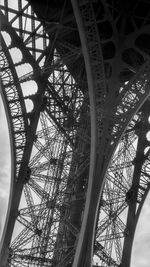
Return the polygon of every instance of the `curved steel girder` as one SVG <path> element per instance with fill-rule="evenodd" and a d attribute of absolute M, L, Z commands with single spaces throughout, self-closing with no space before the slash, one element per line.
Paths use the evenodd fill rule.
<path fill-rule="evenodd" d="M 136 213 L 133 220 L 133 214 L 131 210 L 128 213 L 129 218 L 128 223 L 130 227 L 129 231 L 129 235 L 127 235 L 126 240 L 126 241 L 122 255 L 122 260 L 120 266 L 121 267 L 129 267 L 131 262 L 132 251 L 134 239 L 136 231 L 137 224 L 140 217 L 141 213 L 143 207 L 147 196 L 150 191 L 150 185 L 149 183 L 143 195 L 142 200 L 140 203 Z M 127 226 L 128 228 L 128 225 Z"/>
<path fill-rule="evenodd" d="M 22 190 L 27 173 L 27 168 L 29 161 L 33 144 L 35 133 L 37 126 L 38 121 L 42 103 L 42 96 L 45 89 L 46 83 L 45 79 L 42 77 L 41 73 L 40 68 L 26 47 L 23 42 L 8 22 L 6 18 L 0 10 L 1 26 L 1 30 L 7 32 L 10 36 L 12 40 L 11 47 L 16 47 L 21 50 L 23 57 L 23 63 L 28 63 L 32 66 L 34 75 L 34 79 L 37 84 L 38 88 L 34 103 L 34 108 L 31 114 L 27 116 L 30 122 L 26 131 L 26 148 L 24 151 L 19 172 L 17 181 L 16 181 L 12 190 L 9 205 L 3 236 L 1 244 L 0 253 L 0 261 L 3 267 L 6 265 L 8 257 L 8 250 L 11 239 L 14 226 L 17 215 L 18 208 L 20 201 Z M 12 64 L 11 68 L 15 68 Z M 18 100 L 22 102 L 22 99 Z M 12 178 L 15 179 L 15 177 Z"/>
<path fill-rule="evenodd" d="M 128 266 L 130 265 L 132 250 L 135 233 L 138 221 L 139 218 L 146 198 L 148 194 L 150 188 L 150 184 L 146 179 L 145 182 L 144 187 L 142 187 L 143 192 L 142 193 L 141 199 L 139 203 L 139 206 L 137 206 L 138 198 L 139 193 L 140 195 L 140 189 L 142 177 L 142 169 L 149 157 L 150 150 L 149 149 L 145 155 L 144 151 L 148 144 L 147 145 L 147 140 L 146 136 L 149 130 L 147 127 L 144 127 L 144 123 L 148 124 L 149 112 L 149 105 L 148 100 L 143 106 L 141 110 L 142 115 L 141 116 L 141 127 L 138 133 L 138 142 L 135 160 L 135 164 L 134 168 L 133 179 L 131 189 L 132 194 L 128 204 L 129 204 L 126 227 L 128 230 L 129 234 L 125 237 L 124 241 L 124 245 L 122 255 L 122 259 L 121 266 L 123 267 Z"/>
<path fill-rule="evenodd" d="M 74 257 L 73 267 L 82 266 L 91 266 L 92 256 L 92 251 L 87 249 L 88 243 L 86 238 L 88 238 L 86 231 L 87 224 L 88 218 L 90 211 L 90 206 L 92 191 L 93 177 L 94 179 L 96 166 L 97 158 L 96 160 L 97 154 L 98 137 L 97 128 L 96 104 L 95 87 L 95 82 L 99 83 L 98 82 L 98 80 L 94 82 L 94 77 L 90 55 L 89 50 L 88 43 L 84 29 L 84 25 L 82 19 L 79 7 L 77 1 L 72 0 L 72 4 L 77 23 L 79 29 L 79 33 L 81 40 L 82 47 L 87 75 L 89 94 L 90 103 L 91 117 L 91 141 L 90 162 L 89 179 L 88 184 L 88 188 L 86 196 L 86 201 L 84 215 L 79 238 L 76 250 L 75 259 Z M 105 84 L 103 83 L 101 90 L 105 92 Z M 103 61 L 101 57 L 101 61 L 100 60 L 99 64 L 103 64 Z M 96 221 L 95 218 L 93 222 L 95 226 Z M 94 235 L 92 238 L 92 242 L 94 242 Z M 104 72 L 100 75 L 104 76 Z M 103 94 L 102 92 L 103 96 L 104 98 L 104 92 Z"/>
<path fill-rule="evenodd" d="M 15 129 L 12 116 L 11 107 L 9 104 L 9 100 L 7 98 L 7 92 L 5 92 L 5 85 L 3 85 L 3 79 L 1 84 L 2 88 L 2 97 L 4 105 L 9 129 L 9 133 L 11 149 L 11 179 L 10 190 L 8 208 L 7 213 L 6 220 L 2 237 L 0 247 L 0 262 L 4 262 L 1 259 L 1 252 L 3 255 L 3 250 L 2 248 L 6 238 L 6 233 L 8 233 L 7 228 L 7 222 L 8 224 L 11 217 L 10 218 L 10 213 L 12 208 L 13 198 L 14 195 L 17 178 L 16 168 L 17 154 L 17 144 L 15 141 Z M 19 100 L 24 98 L 23 97 L 21 89 L 15 68 L 15 67 L 10 69 L 13 77 L 15 86 L 18 93 L 18 99 L 15 101 L 19 101 L 21 110 L 17 112 L 23 111 L 21 115 L 24 122 L 23 130 L 22 130 L 26 136 L 26 130 L 28 127 L 25 105 L 23 101 Z M 13 64 L 9 51 L 6 46 L 5 41 L 4 43 L 3 38 L 1 38 L 1 42 L 3 49 L 4 49 L 7 60 L 12 67 L 14 65 Z M 26 145 L 26 140 L 23 140 L 24 146 Z M 24 151 L 22 151 L 23 155 Z M 24 150 L 24 148 L 21 149 Z"/>
<path fill-rule="evenodd" d="M 20 191 L 18 191 L 17 193 L 20 194 L 22 190 L 18 187 L 16 188 L 16 192 L 17 190 L 20 190 Z M 25 170 L 27 165 L 26 163 L 26 166 L 24 165 Z M 34 126 L 33 124 L 30 123 L 32 128 L 32 125 Z M 32 118 L 30 118 L 30 122 Z M 36 75 L 35 75 L 35 78 L 36 78 Z M 33 119 L 34 119 L 34 116 L 33 116 Z M 6 258 L 7 258 L 7 255 L 6 255 Z M 16 210 L 18 209 L 16 208 Z M 19 48 L 20 48 L 20 45 Z M 35 73 L 36 73 L 36 70 Z M 27 145 L 29 145 L 27 144 Z M 14 209 L 15 210 L 15 208 Z M 11 235 L 11 233 L 10 234 Z M 34 76 L 33 77 L 34 77 Z M 34 115 L 34 114 L 33 114 Z M 5 246 L 6 247 L 6 246 Z M 8 246 L 7 246 L 8 247 Z M 5 260 L 5 259 L 4 260 Z M 69 260 L 70 260 L 70 259 Z"/>
<path fill-rule="evenodd" d="M 92 74 L 92 64 L 88 47 L 85 29 L 83 25 L 83 19 L 80 12 L 80 8 L 77 2 L 72 0 L 72 3 L 78 27 L 83 50 L 84 58 L 86 67 L 89 91 L 90 98 L 91 112 L 91 151 L 90 172 L 89 177 L 87 194 L 84 215 L 74 260 L 73 267 L 89 266 L 90 267 L 92 263 L 94 237 L 95 225 L 97 216 L 98 208 L 104 181 L 104 178 L 112 156 L 119 141 L 129 122 L 133 116 L 138 110 L 144 102 L 148 97 L 150 93 L 149 86 L 149 78 L 143 93 L 143 85 L 139 88 L 133 88 L 136 81 L 140 79 L 143 80 L 143 75 L 148 72 L 150 66 L 150 62 L 146 62 L 136 74 L 135 76 L 129 83 L 120 95 L 114 109 L 111 105 L 108 113 L 107 109 L 112 99 L 108 99 L 106 103 L 104 112 L 105 114 L 105 122 L 103 123 L 101 141 L 97 140 L 98 134 L 96 113 L 96 103 L 94 93 L 94 84 Z M 134 92 L 134 100 L 130 99 L 131 103 L 129 106 L 129 96 Z M 123 107 L 127 108 L 126 114 L 122 116 Z M 97 151 L 96 146 L 99 142 L 99 155 L 97 155 Z M 119 123 L 119 126 L 116 126 L 115 132 L 113 132 L 113 128 Z M 88 1 L 83 1 L 84 5 Z M 129 87 L 129 93 L 127 90 Z"/>
<path fill-rule="evenodd" d="M 117 260 L 119 266 L 129 266 L 131 254 L 132 245 L 134 237 L 137 221 L 139 216 L 146 197 L 149 190 L 149 174 L 145 171 L 149 169 L 149 156 L 150 150 L 144 153 L 149 144 L 146 138 L 146 136 L 150 128 L 148 121 L 149 115 L 149 99 L 142 107 L 135 117 L 139 118 L 134 127 L 134 119 L 130 124 L 127 130 L 123 136 L 118 146 L 112 161 L 109 168 L 108 168 L 106 177 L 105 184 L 103 191 L 103 195 L 101 200 L 98 226 L 96 234 L 96 240 L 101 242 L 99 244 L 104 244 L 106 251 L 108 247 L 109 255 L 115 257 L 114 250 L 112 254 L 112 246 L 116 252 L 116 256 Z M 129 206 L 129 214 L 130 218 L 124 226 L 122 232 L 122 237 L 120 243 L 116 233 L 116 239 L 114 234 L 113 240 L 112 242 L 109 236 L 112 230 L 111 229 L 104 232 L 103 225 L 104 221 L 102 218 L 106 215 L 106 219 L 105 224 L 107 229 L 110 223 L 111 214 L 116 214 L 116 218 L 112 222 L 112 228 L 113 226 L 117 227 L 117 217 L 126 222 L 126 216 L 124 212 L 125 209 L 128 210 L 128 204 Z M 126 153 L 128 153 L 133 156 L 130 160 L 130 165 L 134 171 L 133 178 L 131 171 L 129 175 L 129 165 L 124 165 L 126 159 L 129 159 Z M 119 203 L 123 203 L 125 204 L 120 217 L 118 208 Z M 135 140 L 138 139 L 138 143 L 137 147 L 130 135 L 130 131 L 133 131 L 134 136 Z M 125 144 L 125 150 L 121 149 L 119 153 L 119 147 L 122 142 Z M 115 243 L 118 239 L 118 243 L 119 251 L 116 250 Z M 114 199 L 119 195 L 119 191 L 121 195 L 121 198 L 114 201 Z M 105 264 L 103 265 L 107 266 L 108 261 L 103 260 L 102 256 L 101 259 Z M 134 150 L 133 152 L 129 144 L 133 144 Z M 120 160 L 117 160 L 117 156 L 122 158 L 120 166 Z M 124 248 L 122 253 L 122 247 L 124 241 Z M 123 178 L 123 173 L 126 173 L 125 177 Z M 122 265 L 119 265 L 121 262 L 122 258 Z M 123 157 L 125 152 L 125 158 Z M 126 182 L 124 184 L 124 178 Z M 105 243 L 102 242 L 105 240 Z"/>
<path fill-rule="evenodd" d="M 2 97 L 6 114 L 10 138 L 11 150 L 12 158 L 12 162 L 15 162 L 11 164 L 15 167 L 17 155 L 16 149 L 17 151 L 17 140 L 15 140 L 15 138 L 14 134 L 16 133 L 15 124 L 13 121 L 14 116 L 16 120 L 16 114 L 19 114 L 20 119 L 22 116 L 23 125 L 21 129 L 21 133 L 24 132 L 25 134 L 25 128 L 26 130 L 28 126 L 28 122 L 26 114 L 26 110 L 24 101 L 20 101 L 18 100 L 22 99 L 23 100 L 23 96 L 21 88 L 15 67 L 10 69 L 9 65 L 10 66 L 13 66 L 13 62 L 10 54 L 8 49 L 2 36 L 1 37 L 1 44 L 3 49 L 0 53 L 5 55 L 4 56 L 5 58 L 6 56 L 7 66 L 2 67 L 1 72 L 2 70 L 2 73 L 9 70 L 8 77 L 9 81 L 3 83 L 3 78 L 1 78 L 1 84 L 2 88 L 1 89 Z M 19 101 L 19 107 L 17 104 L 18 110 L 17 110 L 14 115 L 14 111 L 12 107 L 11 108 L 11 103 L 15 104 L 15 101 L 18 105 L 18 101 Z M 11 93 L 10 94 L 9 89 L 7 93 L 7 89 L 12 87 Z M 16 171 L 14 168 L 14 177 L 17 176 Z M 25 145 L 25 140 L 22 140 L 22 145 Z M 13 84 L 12 81 L 12 77 L 13 79 Z"/>

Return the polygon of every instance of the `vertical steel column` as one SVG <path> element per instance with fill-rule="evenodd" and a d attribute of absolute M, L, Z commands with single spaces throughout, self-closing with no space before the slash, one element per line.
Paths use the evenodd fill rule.
<path fill-rule="evenodd" d="M 138 142 L 137 147 L 136 156 L 134 160 L 134 169 L 132 186 L 126 194 L 126 201 L 129 207 L 128 208 L 128 212 L 126 226 L 126 230 L 123 249 L 121 267 L 129 267 L 130 265 L 132 249 L 134 238 L 136 228 L 139 216 L 139 213 L 137 217 L 137 212 L 139 200 L 138 198 L 140 185 L 140 182 L 142 167 L 145 160 L 145 153 L 144 153 L 146 146 L 147 148 L 148 142 L 146 136 L 149 126 L 148 120 L 149 116 L 149 105 L 147 102 L 141 109 L 141 119 L 139 123 L 137 123 L 136 128 L 137 128 L 136 133 L 138 137 Z"/>

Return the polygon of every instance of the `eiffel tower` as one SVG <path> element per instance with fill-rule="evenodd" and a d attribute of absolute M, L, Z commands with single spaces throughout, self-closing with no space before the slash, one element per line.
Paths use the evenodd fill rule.
<path fill-rule="evenodd" d="M 11 143 L 11 183 L 8 209 L 0 246 L 0 266 L 5 267 L 114 267 L 130 267 L 133 241 L 138 220 L 150 187 L 150 144 L 147 138 L 150 128 L 150 110 L 149 106 L 150 84 L 150 2 L 146 0 L 50 0 L 0 0 L 1 38 L 0 55 L 1 77 L 1 93 L 6 113 Z"/>

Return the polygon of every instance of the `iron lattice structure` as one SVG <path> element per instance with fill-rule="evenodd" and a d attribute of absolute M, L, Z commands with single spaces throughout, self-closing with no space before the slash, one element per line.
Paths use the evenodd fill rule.
<path fill-rule="evenodd" d="M 138 219 L 150 186 L 150 150 L 147 135 L 150 129 L 149 121 L 150 47 L 150 3 L 145 0 L 120 1 L 106 0 L 97 1 L 83 0 L 49 1 L 1 0 L 0 6 L 1 26 L 1 41 L 0 56 L 2 96 L 8 120 L 11 144 L 12 163 L 10 196 L 7 215 L 0 248 L 0 262 L 3 267 L 13 266 L 22 267 L 32 266 L 71 267 L 109 266 L 118 267 L 129 267 L 133 240 Z"/>

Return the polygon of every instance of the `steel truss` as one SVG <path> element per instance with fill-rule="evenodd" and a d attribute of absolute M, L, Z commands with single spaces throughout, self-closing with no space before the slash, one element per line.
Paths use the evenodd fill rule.
<path fill-rule="evenodd" d="M 129 32 L 122 21 L 119 25 L 120 13 L 120 8 L 118 4 L 114 5 L 113 1 L 101 1 L 100 6 L 94 1 L 65 1 L 60 8 L 54 3 L 43 8 L 40 4 L 33 1 L 18 0 L 13 6 L 11 1 L 1 1 L 1 44 L 0 57 L 2 89 L 2 94 L 8 119 L 12 146 L 12 181 L 8 212 L 1 244 L 0 260 L 3 267 L 10 266 L 55 266 L 91 267 L 92 259 L 102 266 L 129 266 L 131 254 L 131 249 L 138 218 L 149 190 L 149 144 L 146 138 L 149 128 L 149 104 L 147 99 L 150 93 L 149 86 L 150 79 L 149 72 L 150 67 L 149 54 L 145 47 L 141 47 L 141 37 L 144 29 L 146 37 L 149 28 L 148 19 L 149 15 L 138 24 L 136 9 L 133 24 L 135 28 Z M 119 51 L 114 53 L 112 47 L 117 48 L 117 40 L 111 38 L 116 31 L 130 38 L 129 45 L 125 44 Z M 105 55 L 105 48 L 107 44 L 113 54 L 110 58 Z M 102 23 L 108 22 L 107 35 L 103 32 Z M 19 61 L 14 57 L 13 50 L 21 54 Z M 116 64 L 116 71 L 112 70 Z M 49 20 L 49 11 L 52 16 Z"/>
<path fill-rule="evenodd" d="M 82 203 L 85 198 L 84 190 L 85 186 L 85 182 L 79 180 L 79 177 L 86 172 L 89 164 L 89 153 L 84 153 L 85 145 L 89 146 L 90 139 L 89 134 L 89 114 L 87 118 L 88 102 L 87 96 L 84 97 L 83 93 L 63 63 L 56 49 L 51 50 L 45 59 L 45 64 L 40 67 L 40 63 L 30 48 L 28 48 L 24 33 L 20 37 L 20 31 L 18 31 L 19 37 L 16 34 L 8 21 L 1 13 L 2 22 L 2 33 L 7 32 L 13 41 L 9 46 L 8 55 L 3 51 L 5 57 L 8 65 L 9 58 L 13 57 L 11 54 L 11 49 L 16 46 L 23 53 L 23 59 L 13 67 L 25 64 L 24 58 L 28 58 L 27 62 L 31 64 L 33 70 L 19 77 L 16 83 L 19 86 L 30 81 L 35 81 L 38 88 L 37 92 L 21 95 L 20 99 L 26 108 L 22 108 L 25 112 L 24 116 L 28 123 L 24 127 L 26 131 L 26 138 L 29 143 L 25 144 L 25 152 L 22 148 L 22 157 L 18 175 L 14 174 L 12 178 L 14 185 L 13 199 L 18 189 L 16 183 L 20 183 L 20 200 L 10 199 L 10 210 L 15 210 L 14 222 L 8 212 L 8 222 L 5 227 L 4 231 L 1 257 L 3 265 L 17 266 L 21 260 L 21 266 L 27 266 L 31 264 L 34 266 L 49 266 L 55 263 L 60 265 L 69 262 L 74 254 L 74 244 L 78 231 L 72 222 L 74 222 L 78 212 L 80 216 L 76 223 L 79 223 L 82 210 Z M 25 102 L 28 98 L 35 105 L 31 112 L 27 112 L 28 106 Z M 65 60 L 73 60 L 69 52 L 65 57 Z M 11 239 L 12 235 L 12 240 L 6 255 L 5 255 L 7 244 Z M 8 225 L 14 230 L 8 236 Z M 9 99 L 6 94 L 5 102 L 9 104 Z M 14 119 L 10 114 L 9 118 L 10 122 Z M 50 60 L 51 65 L 47 68 L 48 60 Z M 10 106 L 6 107 L 12 115 Z M 20 207 L 14 207 L 14 201 Z M 78 211 L 76 203 L 81 206 Z M 27 19 L 32 20 L 29 13 Z M 6 69 L 4 69 L 4 76 L 6 76 Z M 22 86 L 20 91 L 24 93 Z M 5 85 L 3 90 L 5 95 Z M 26 160 L 24 164 L 23 156 Z M 22 177 L 22 172 L 24 175 L 24 180 Z M 14 72 L 16 70 L 11 66 Z M 8 11 L 12 10 L 3 8 Z M 53 211 L 56 206 L 57 210 Z M 15 152 L 15 145 L 13 149 Z"/>
<path fill-rule="evenodd" d="M 149 101 L 144 104 L 144 106 L 129 125 L 119 144 L 108 169 L 106 176 L 106 180 L 103 191 L 102 197 L 100 202 L 99 215 L 95 239 L 95 245 L 94 247 L 95 253 L 100 260 L 102 266 L 130 266 L 131 250 L 133 244 L 133 240 L 138 219 L 146 197 L 149 191 L 149 177 L 148 173 L 149 165 L 149 143 L 147 140 L 146 136 L 149 131 L 149 124 L 148 120 L 149 116 L 149 111 L 148 109 Z"/>
<path fill-rule="evenodd" d="M 117 76 L 113 75 L 109 81 L 115 82 L 116 90 L 113 90 L 111 83 L 108 82 L 108 91 L 107 96 L 103 95 L 103 99 L 104 103 L 101 115 L 100 124 L 97 110 L 94 114 L 96 122 L 95 125 L 97 136 L 92 128 L 91 133 L 91 137 L 92 145 L 95 144 L 95 150 L 92 155 L 90 164 L 91 170 L 88 185 L 86 202 L 85 206 L 83 222 L 77 247 L 73 267 L 78 266 L 90 266 L 92 262 L 92 255 L 93 239 L 96 223 L 95 219 L 97 216 L 100 199 L 100 192 L 103 187 L 104 178 L 112 156 L 117 145 L 118 141 L 123 133 L 132 117 L 137 111 L 149 95 L 149 78 L 143 81 L 143 77 L 148 73 L 146 69 L 149 68 L 149 59 L 143 61 L 135 73 L 128 82 L 120 84 L 116 82 Z M 81 43 L 84 49 L 86 43 L 87 54 L 84 54 L 86 67 L 88 74 L 89 67 L 94 65 L 98 66 L 99 62 L 96 57 L 92 57 L 93 53 L 93 47 L 90 47 L 93 37 L 97 32 L 95 29 L 97 25 L 95 20 L 94 5 L 92 2 L 86 1 L 72 1 L 74 11 L 81 39 Z M 91 71 L 90 81 L 88 83 L 89 87 L 93 94 L 91 97 L 97 99 L 97 93 L 94 84 L 94 78 Z M 116 86 L 121 85 L 120 89 Z M 118 60 L 120 50 L 117 56 Z M 96 54 L 96 47 L 94 51 Z M 97 106 L 95 102 L 95 109 Z M 91 12 L 92 8 L 94 12 Z M 132 38 L 135 38 L 134 34 Z M 124 54 L 124 51 L 120 52 Z M 145 81 L 148 81 L 147 85 Z M 98 84 L 99 80 L 96 81 Z"/>

